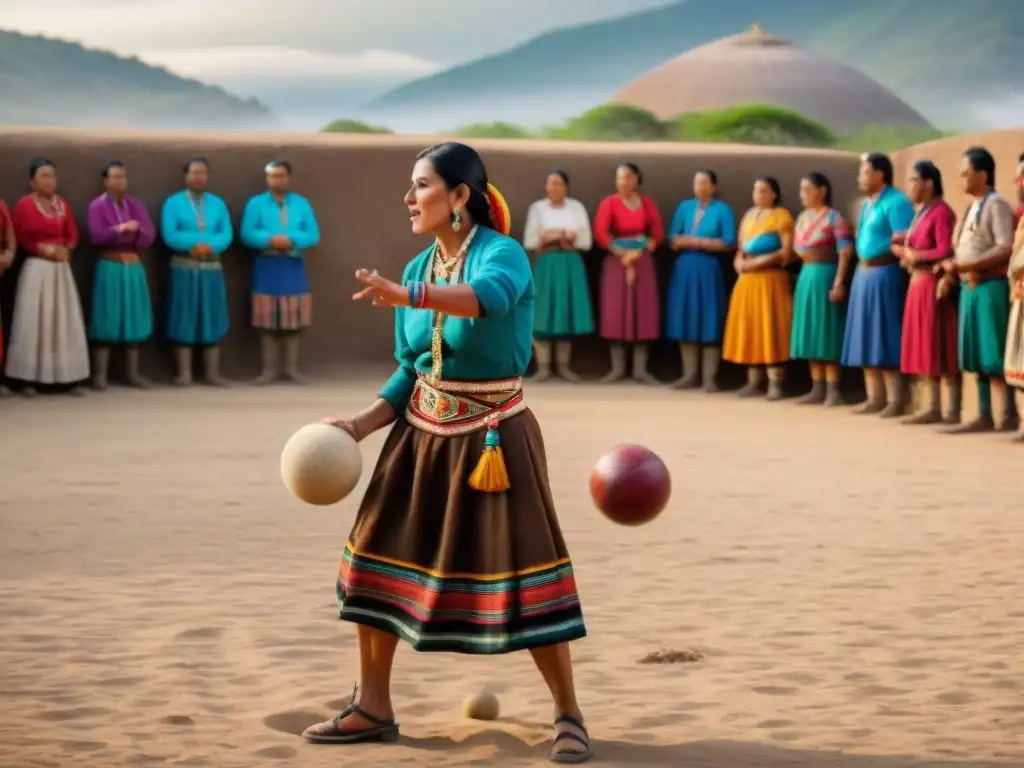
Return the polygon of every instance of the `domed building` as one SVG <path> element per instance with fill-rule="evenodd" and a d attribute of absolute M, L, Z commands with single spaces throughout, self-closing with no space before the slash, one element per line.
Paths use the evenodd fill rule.
<path fill-rule="evenodd" d="M 871 78 L 837 61 L 800 47 L 785 39 L 769 34 L 756 23 L 748 31 L 697 47 L 663 64 L 630 83 L 612 97 L 611 102 L 646 109 L 661 119 L 668 119 L 690 112 L 723 109 L 751 103 L 769 104 L 807 115 L 840 132 L 854 133 L 871 124 L 930 126 L 922 115 Z"/>

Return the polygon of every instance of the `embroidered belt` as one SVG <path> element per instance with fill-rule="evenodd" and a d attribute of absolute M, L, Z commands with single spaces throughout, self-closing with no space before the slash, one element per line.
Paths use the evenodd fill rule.
<path fill-rule="evenodd" d="M 870 259 L 861 258 L 858 263 L 858 266 L 869 268 L 875 268 L 899 264 L 899 260 L 892 254 L 890 253 Z"/>
<path fill-rule="evenodd" d="M 522 412 L 526 407 L 523 397 L 522 382 L 520 378 L 479 382 L 443 380 L 434 385 L 429 383 L 424 376 L 417 380 L 405 413 L 406 420 L 417 429 L 442 437 L 468 434 L 485 429 L 494 422 Z"/>
<path fill-rule="evenodd" d="M 170 263 L 171 267 L 175 268 L 195 270 L 222 270 L 222 265 L 218 257 L 206 258 L 199 258 L 183 255 L 176 255 L 171 258 Z"/>
<path fill-rule="evenodd" d="M 100 259 L 106 261 L 124 265 L 134 264 L 139 261 L 139 257 L 136 252 L 128 250 L 105 250 L 100 252 Z"/>

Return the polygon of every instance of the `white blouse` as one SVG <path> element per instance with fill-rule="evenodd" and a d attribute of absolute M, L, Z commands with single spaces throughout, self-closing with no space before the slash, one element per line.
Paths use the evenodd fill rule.
<path fill-rule="evenodd" d="M 572 230 L 576 232 L 575 248 L 586 253 L 593 247 L 593 239 L 590 221 L 587 211 L 581 202 L 573 198 L 566 198 L 561 206 L 555 207 L 547 197 L 532 203 L 529 208 L 526 219 L 523 245 L 526 250 L 533 251 L 541 247 L 540 233 L 545 230 Z"/>

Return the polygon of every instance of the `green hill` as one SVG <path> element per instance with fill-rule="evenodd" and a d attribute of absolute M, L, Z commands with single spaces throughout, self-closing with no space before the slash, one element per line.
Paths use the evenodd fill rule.
<path fill-rule="evenodd" d="M 256 99 L 242 99 L 219 88 L 181 77 L 133 58 L 121 57 L 108 52 L 89 49 L 75 43 L 0 30 L 0 125 L 99 125 L 153 128 L 237 129 L 270 126 L 271 111 Z"/>
<path fill-rule="evenodd" d="M 995 101 L 1019 91 L 1019 48 L 1024 36 L 1024 3 L 1020 0 L 832 0 L 825 2 L 778 0 L 766 5 L 762 0 L 683 0 L 672 5 L 612 20 L 552 31 L 508 51 L 459 66 L 407 83 L 371 103 L 370 110 L 400 111 L 470 102 L 476 93 L 493 102 L 508 97 L 602 90 L 604 100 L 630 81 L 663 62 L 697 46 L 742 31 L 759 21 L 771 32 L 858 69 L 897 94 L 936 124 L 960 127 L 966 102 Z"/>

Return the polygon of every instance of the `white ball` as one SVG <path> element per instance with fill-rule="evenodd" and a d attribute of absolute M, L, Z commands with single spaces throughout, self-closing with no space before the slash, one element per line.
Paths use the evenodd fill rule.
<path fill-rule="evenodd" d="M 362 472 L 362 456 L 358 445 L 351 435 L 343 429 L 322 423 L 312 423 L 298 430 L 286 443 L 281 455 L 281 474 L 285 485 L 292 494 L 300 500 L 313 505 L 328 505 L 336 503 L 347 497 L 358 483 Z"/>
<path fill-rule="evenodd" d="M 462 702 L 462 713 L 465 718 L 484 721 L 492 721 L 498 718 L 500 711 L 499 701 L 496 695 L 488 691 L 484 691 L 479 693 L 467 696 Z"/>

